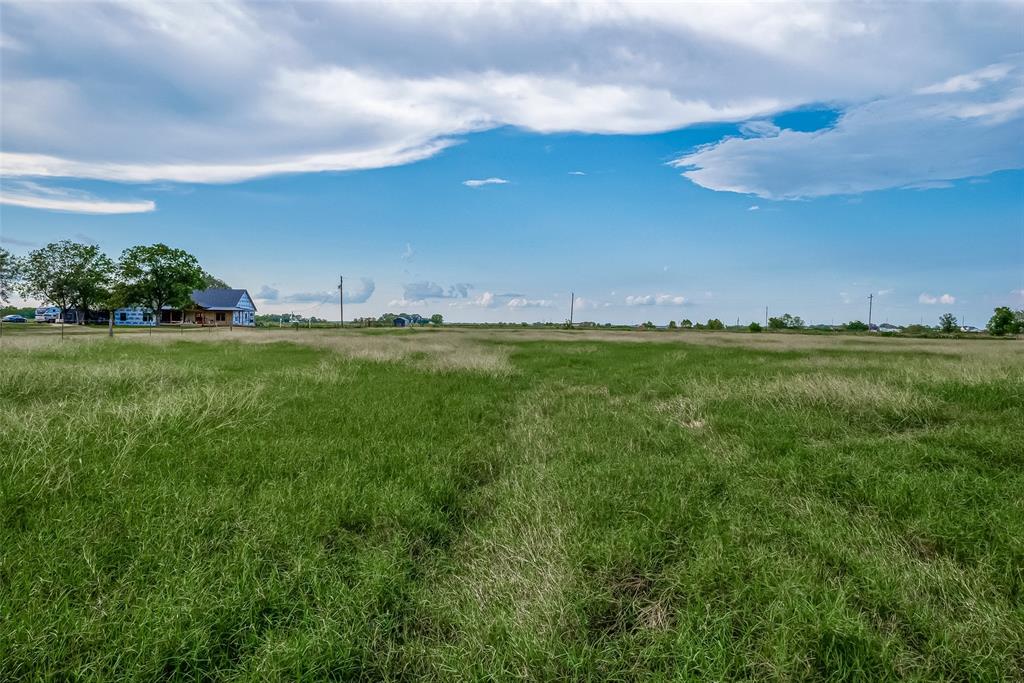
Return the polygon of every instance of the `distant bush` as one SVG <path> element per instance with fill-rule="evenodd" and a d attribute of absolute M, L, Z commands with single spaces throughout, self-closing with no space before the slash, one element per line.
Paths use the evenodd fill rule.
<path fill-rule="evenodd" d="M 674 320 L 670 320 L 668 324 L 668 328 L 671 329 L 677 329 L 677 324 Z"/>
<path fill-rule="evenodd" d="M 748 327 L 750 332 L 761 332 L 763 329 L 759 323 L 755 322 L 751 322 Z"/>
<path fill-rule="evenodd" d="M 709 319 L 707 325 L 707 329 L 714 330 L 723 330 L 725 326 L 720 319 Z"/>
<path fill-rule="evenodd" d="M 853 320 L 846 324 L 845 328 L 850 331 L 866 331 L 870 328 L 867 324 L 859 320 Z"/>
<path fill-rule="evenodd" d="M 683 319 L 680 323 L 680 327 L 686 329 L 692 328 L 693 324 L 691 320 L 687 319 Z"/>
<path fill-rule="evenodd" d="M 958 331 L 959 328 L 957 318 L 951 314 L 947 312 L 940 317 L 940 328 L 943 333 L 952 333 Z"/>

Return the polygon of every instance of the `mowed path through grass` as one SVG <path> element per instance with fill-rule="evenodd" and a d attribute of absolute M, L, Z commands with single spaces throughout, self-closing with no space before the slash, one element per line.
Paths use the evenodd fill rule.
<path fill-rule="evenodd" d="M 71 338 L 62 344 L 14 338 L 0 352 L 0 679 L 476 679 L 1020 679 L 1024 669 L 1024 345 L 1014 342 L 821 339 L 785 335 L 491 332 L 253 332 L 207 340 L 169 335 Z"/>

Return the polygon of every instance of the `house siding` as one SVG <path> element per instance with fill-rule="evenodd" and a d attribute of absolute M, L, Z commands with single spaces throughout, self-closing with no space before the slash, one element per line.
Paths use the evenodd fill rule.
<path fill-rule="evenodd" d="M 149 310 L 139 307 L 121 308 L 116 310 L 114 316 L 114 322 L 115 326 L 126 326 L 147 327 L 156 325 L 156 318 L 150 314 Z"/>

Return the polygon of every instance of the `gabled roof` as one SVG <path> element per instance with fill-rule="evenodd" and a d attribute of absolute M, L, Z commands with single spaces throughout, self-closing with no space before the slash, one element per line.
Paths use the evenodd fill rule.
<path fill-rule="evenodd" d="M 246 289 L 212 288 L 203 290 L 194 290 L 191 296 L 196 305 L 207 310 L 239 310 L 239 303 L 244 294 L 252 303 L 252 299 Z"/>

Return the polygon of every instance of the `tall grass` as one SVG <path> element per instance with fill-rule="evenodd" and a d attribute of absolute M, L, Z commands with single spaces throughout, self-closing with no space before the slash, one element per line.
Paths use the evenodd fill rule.
<path fill-rule="evenodd" d="M 785 336 L 765 343 L 751 335 L 648 335 L 469 331 L 409 334 L 243 333 L 205 338 L 157 334 L 6 343 L 0 353 L 0 679 L 518 679 L 949 679 L 1012 680 L 1024 677 L 1024 357 L 1018 344 L 921 340 L 857 341 Z"/>

